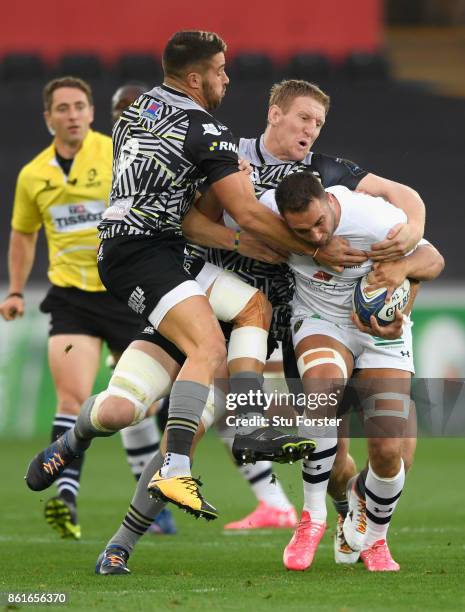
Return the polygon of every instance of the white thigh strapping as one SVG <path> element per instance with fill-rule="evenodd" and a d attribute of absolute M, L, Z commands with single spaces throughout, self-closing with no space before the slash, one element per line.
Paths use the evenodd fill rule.
<path fill-rule="evenodd" d="M 232 321 L 243 309 L 258 289 L 250 286 L 237 276 L 231 272 L 222 270 L 215 280 L 210 295 L 209 300 L 215 314 L 219 320 L 226 322 Z"/>
<path fill-rule="evenodd" d="M 328 347 L 319 347 L 314 349 L 310 349 L 304 352 L 297 360 L 297 364 L 300 376 L 303 378 L 305 372 L 310 369 L 319 365 L 326 364 L 334 365 L 341 370 L 344 380 L 347 380 L 348 376 L 347 366 L 341 354 L 337 351 Z M 313 359 L 309 358 L 311 355 L 323 352 L 329 352 L 332 356 L 330 357 L 326 356 Z"/>

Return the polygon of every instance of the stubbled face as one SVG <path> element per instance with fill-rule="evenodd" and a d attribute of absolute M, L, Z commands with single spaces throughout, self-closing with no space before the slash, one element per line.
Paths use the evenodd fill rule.
<path fill-rule="evenodd" d="M 308 242 L 316 247 L 322 247 L 329 243 L 335 230 L 336 224 L 335 214 L 333 210 L 326 199 L 314 199 L 304 211 L 300 212 L 284 212 L 284 218 L 290 229 L 300 238 Z"/>
<path fill-rule="evenodd" d="M 226 92 L 226 87 L 229 83 L 229 79 L 225 71 L 225 58 L 224 53 L 219 53 L 211 58 L 207 65 L 207 69 L 202 74 L 202 93 L 206 106 L 206 110 L 211 111 L 217 108 L 220 104 Z"/>
<path fill-rule="evenodd" d="M 272 134 L 272 140 L 276 149 L 272 153 L 280 159 L 290 161 L 302 161 L 309 153 L 325 122 L 325 110 L 323 105 L 310 96 L 299 96 L 294 99 L 286 112 L 276 105 L 271 107 L 269 113 L 269 123 Z"/>
<path fill-rule="evenodd" d="M 47 125 L 53 130 L 57 141 L 72 146 L 76 145 L 83 141 L 88 132 L 94 117 L 94 110 L 89 101 L 85 93 L 79 89 L 68 87 L 57 88 L 53 93 L 50 110 L 45 112 L 44 115 Z"/>

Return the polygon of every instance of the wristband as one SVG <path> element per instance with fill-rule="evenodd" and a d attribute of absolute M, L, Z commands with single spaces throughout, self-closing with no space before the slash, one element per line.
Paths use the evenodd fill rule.
<path fill-rule="evenodd" d="M 237 230 L 235 233 L 234 246 L 234 251 L 238 251 L 240 240 L 240 230 Z"/>
<path fill-rule="evenodd" d="M 23 299 L 24 299 L 24 297 L 22 293 L 18 292 L 13 292 L 7 295 L 7 299 L 11 297 L 17 297 Z"/>
<path fill-rule="evenodd" d="M 313 259 L 316 259 L 317 254 L 319 250 L 319 247 L 317 247 L 312 256 Z"/>

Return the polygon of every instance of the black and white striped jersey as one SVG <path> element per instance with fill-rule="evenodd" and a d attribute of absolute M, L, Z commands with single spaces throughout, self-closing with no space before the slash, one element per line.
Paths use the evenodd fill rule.
<path fill-rule="evenodd" d="M 113 176 L 109 207 L 105 212 L 99 227 L 101 239 L 105 239 L 120 235 L 142 235 L 149 236 L 168 231 L 180 236 L 182 220 L 192 204 L 197 189 L 202 182 L 206 181 L 210 184 L 238 171 L 237 145 L 231 131 L 187 95 L 170 87 L 162 85 L 141 96 L 123 113 L 113 129 Z"/>
<path fill-rule="evenodd" d="M 318 177 L 325 188 L 336 185 L 344 185 L 353 191 L 367 172 L 351 161 L 321 154 L 310 152 L 302 162 L 284 162 L 271 155 L 264 147 L 264 135 L 257 139 L 239 139 L 239 157 L 248 160 L 252 166 L 252 176 L 256 197 L 260 198 L 265 191 L 276 188 L 284 177 L 297 172 L 310 171 Z M 249 284 L 263 291 L 273 306 L 273 318 L 271 331 L 277 339 L 282 339 L 283 332 L 289 323 L 290 310 L 289 303 L 293 296 L 294 290 L 293 274 L 286 264 L 274 265 L 259 262 L 243 256 L 236 252 L 209 248 L 196 248 L 192 250 L 193 257 L 201 257 L 220 267 L 234 272 Z M 224 213 L 225 224 L 231 227 L 236 227 L 235 222 L 228 214 Z"/>

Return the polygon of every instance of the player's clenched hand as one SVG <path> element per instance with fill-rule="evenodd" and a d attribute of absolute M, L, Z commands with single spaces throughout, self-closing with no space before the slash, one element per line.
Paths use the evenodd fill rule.
<path fill-rule="evenodd" d="M 248 175 L 252 174 L 252 167 L 251 163 L 248 160 L 244 159 L 239 159 L 239 165 L 238 163 L 239 171 L 244 172 Z"/>
<path fill-rule="evenodd" d="M 368 275 L 367 279 L 369 283 L 366 287 L 366 291 L 370 292 L 380 288 L 386 288 L 387 290 L 385 302 L 389 302 L 395 289 L 401 285 L 407 276 L 406 272 L 407 272 L 404 259 L 400 259 L 392 262 L 374 262 L 372 271 Z"/>
<path fill-rule="evenodd" d="M 24 313 L 24 299 L 18 296 L 10 296 L 5 299 L 0 305 L 0 313 L 3 318 L 7 321 L 11 321 L 18 317 L 22 317 Z"/>
<path fill-rule="evenodd" d="M 279 251 L 271 248 L 263 242 L 242 229 L 240 236 L 238 251 L 241 255 L 252 258 L 265 263 L 276 264 L 287 262 L 287 254 L 283 251 Z"/>
<path fill-rule="evenodd" d="M 384 326 L 380 326 L 377 322 L 376 318 L 372 315 L 370 318 L 370 326 L 363 324 L 355 312 L 352 313 L 351 318 L 354 323 L 359 330 L 374 336 L 386 339 L 393 340 L 400 338 L 403 330 L 403 315 L 401 311 L 396 310 L 394 321 L 388 325 Z"/>
<path fill-rule="evenodd" d="M 415 247 L 421 237 L 417 233 L 409 224 L 399 223 L 390 229 L 385 240 L 372 245 L 372 250 L 368 252 L 368 256 L 374 261 L 390 261 L 398 259 L 403 256 Z"/>
<path fill-rule="evenodd" d="M 335 235 L 326 246 L 319 248 L 315 258 L 317 262 L 333 268 L 335 271 L 342 272 L 344 268 L 353 265 L 362 263 L 367 260 L 367 256 L 365 252 L 351 247 L 349 242 L 345 239 Z"/>

